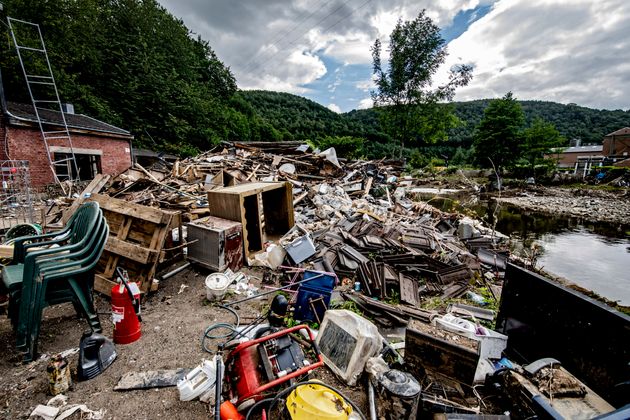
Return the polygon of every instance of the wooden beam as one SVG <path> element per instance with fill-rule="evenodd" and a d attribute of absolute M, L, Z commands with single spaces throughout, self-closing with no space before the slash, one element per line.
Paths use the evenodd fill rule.
<path fill-rule="evenodd" d="M 145 264 L 156 261 L 159 254 L 157 250 L 145 248 L 133 243 L 126 242 L 115 237 L 110 237 L 105 246 L 105 250 L 143 264 Z"/>
<path fill-rule="evenodd" d="M 99 194 L 95 194 L 90 197 L 90 200 L 98 202 L 103 209 L 135 218 L 158 224 L 167 224 L 170 220 L 171 216 L 159 209 L 133 203 Z"/>

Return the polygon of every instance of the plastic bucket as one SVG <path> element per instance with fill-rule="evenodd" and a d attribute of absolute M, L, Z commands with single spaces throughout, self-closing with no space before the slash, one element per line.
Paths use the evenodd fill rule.
<path fill-rule="evenodd" d="M 211 301 L 223 299 L 231 282 L 229 277 L 222 273 L 214 273 L 207 276 L 205 281 L 206 289 L 206 293 L 207 299 Z"/>

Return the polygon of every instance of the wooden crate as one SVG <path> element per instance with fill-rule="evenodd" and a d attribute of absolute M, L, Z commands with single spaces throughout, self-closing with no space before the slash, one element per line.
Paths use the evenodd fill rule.
<path fill-rule="evenodd" d="M 146 292 L 154 290 L 158 287 L 153 281 L 158 263 L 162 256 L 162 249 L 169 233 L 176 212 L 168 212 L 158 209 L 128 202 L 103 195 L 94 194 L 88 200 L 98 202 L 109 225 L 110 234 L 101 257 L 96 267 L 95 290 L 104 294 L 110 295 L 111 287 L 115 284 L 116 270 L 117 266 L 126 269 L 131 280 L 138 283 L 142 291 Z"/>
<path fill-rule="evenodd" d="M 208 192 L 208 199 L 210 215 L 243 223 L 243 242 L 245 255 L 248 257 L 263 250 L 265 239 L 269 240 L 278 239 L 288 231 L 294 224 L 294 218 L 292 185 L 288 182 L 256 182 L 215 189 Z"/>

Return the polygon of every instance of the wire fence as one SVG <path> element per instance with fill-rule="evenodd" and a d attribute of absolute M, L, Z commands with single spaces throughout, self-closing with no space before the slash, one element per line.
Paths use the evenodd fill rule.
<path fill-rule="evenodd" d="M 34 213 L 29 168 L 29 162 L 25 160 L 0 160 L 0 231 L 5 232 L 3 231 L 19 224 L 28 224 L 33 223 L 33 219 Z"/>

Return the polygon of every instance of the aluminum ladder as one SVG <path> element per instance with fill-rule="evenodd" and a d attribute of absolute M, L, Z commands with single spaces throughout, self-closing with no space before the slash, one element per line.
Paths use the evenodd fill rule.
<path fill-rule="evenodd" d="M 61 181 L 68 180 L 72 182 L 81 180 L 72 142 L 65 115 L 59 95 L 43 38 L 39 25 L 34 23 L 8 17 L 8 21 L 12 39 L 15 46 L 24 76 L 45 147 L 49 164 L 55 180 L 62 188 L 66 192 Z M 43 110 L 58 112 L 61 119 L 54 125 L 61 125 L 61 128 L 50 131 L 46 131 L 45 125 L 50 123 L 42 121 L 41 114 Z M 30 30 L 29 34 L 32 35 L 31 44 L 19 44 L 18 39 L 20 25 Z M 63 148 L 65 154 L 70 156 L 56 160 L 49 144 L 49 140 L 55 140 L 55 145 Z M 27 68 L 30 64 L 34 69 Z M 16 27 L 19 31 L 16 37 Z M 38 74 L 31 74 L 34 70 Z M 26 64 L 24 55 L 27 55 Z"/>

